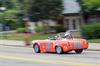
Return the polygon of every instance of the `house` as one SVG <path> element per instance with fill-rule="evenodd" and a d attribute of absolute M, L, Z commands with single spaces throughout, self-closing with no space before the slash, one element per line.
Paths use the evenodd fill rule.
<path fill-rule="evenodd" d="M 85 17 L 86 22 L 89 23 L 100 22 L 100 7 L 96 9 L 94 14 L 89 15 L 91 14 L 87 14 Z"/>
<path fill-rule="evenodd" d="M 64 25 L 65 28 L 69 30 L 79 30 L 82 25 L 84 24 L 84 20 L 82 14 L 81 8 L 78 2 L 76 1 L 78 0 L 63 0 L 64 10 L 62 14 L 63 14 L 63 15 L 62 19 L 57 20 L 57 22 L 49 20 L 48 24 L 49 23 L 48 25 L 53 26 L 57 24 L 57 23 L 60 24 Z M 44 24 L 44 22 L 43 24 L 40 20 L 38 23 L 37 21 L 38 25 Z M 30 23 L 30 22 L 29 21 L 29 23 Z M 32 27 L 32 24 L 31 25 Z M 34 31 L 34 30 L 33 29 L 33 31 Z"/>
<path fill-rule="evenodd" d="M 83 26 L 84 22 L 82 14 L 81 8 L 78 2 L 76 1 L 78 0 L 65 0 L 63 1 L 64 3 L 64 7 L 63 16 L 64 14 L 63 20 L 63 24 L 66 29 L 71 30 L 79 30 L 82 24 Z"/>
<path fill-rule="evenodd" d="M 63 13 L 63 16 L 60 20 L 59 18 L 55 24 L 54 22 L 56 21 L 52 21 L 48 22 L 51 27 L 53 23 L 53 25 L 60 24 L 64 25 L 65 28 L 69 30 L 79 30 L 82 25 L 84 25 L 84 21 L 81 8 L 80 4 L 76 1 L 78 0 L 63 0 L 63 4 L 64 8 L 62 15 Z"/>

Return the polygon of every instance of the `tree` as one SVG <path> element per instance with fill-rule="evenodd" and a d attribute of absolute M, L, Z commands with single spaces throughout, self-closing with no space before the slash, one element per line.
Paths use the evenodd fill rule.
<path fill-rule="evenodd" d="M 29 4 L 33 1 L 31 0 L 18 0 L 18 2 L 20 5 L 20 10 L 21 14 L 25 15 L 23 16 L 27 15 L 27 10 L 29 10 L 29 6 L 32 6 Z"/>
<path fill-rule="evenodd" d="M 8 25 L 12 28 L 10 29 L 15 29 L 20 26 L 21 23 L 19 21 L 18 16 L 15 15 L 19 12 L 18 11 L 11 9 L 6 11 L 5 11 L 1 13 L 0 14 L 0 23 L 2 23 L 6 25 Z"/>
<path fill-rule="evenodd" d="M 28 11 L 28 15 L 32 21 L 46 20 L 51 19 L 56 19 L 61 17 L 63 9 L 63 7 L 62 3 L 63 5 L 62 0 L 31 0 L 31 1 Z"/>
<path fill-rule="evenodd" d="M 7 0 L 0 0 L 0 7 L 6 7 L 7 9 L 12 8 L 13 8 L 13 3 L 12 5 L 11 1 Z"/>
<path fill-rule="evenodd" d="M 86 13 L 91 13 L 92 14 L 96 13 L 96 9 L 99 8 L 100 8 L 100 0 L 80 0 L 81 3 L 83 8 Z"/>
<path fill-rule="evenodd" d="M 21 8 L 19 1 L 17 0 L 0 0 L 0 7 L 5 7 L 7 9 L 5 11 L 1 11 L 0 14 L 0 23 L 2 23 L 6 25 L 9 25 L 12 29 L 16 29 L 18 27 L 23 26 L 23 25 L 20 18 L 22 16 L 18 15 L 20 14 L 20 6 Z"/>

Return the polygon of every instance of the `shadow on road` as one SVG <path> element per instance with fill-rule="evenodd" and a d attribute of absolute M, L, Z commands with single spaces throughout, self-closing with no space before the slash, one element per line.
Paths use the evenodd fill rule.
<path fill-rule="evenodd" d="M 72 54 L 76 55 L 74 54 L 78 55 L 76 53 L 72 52 L 65 52 L 61 54 L 58 54 L 54 52 L 46 52 L 44 53 L 35 53 L 38 54 L 46 54 L 51 55 L 49 54 L 54 55 L 52 54 L 57 55 L 66 55 L 64 54 L 69 55 L 74 55 Z"/>

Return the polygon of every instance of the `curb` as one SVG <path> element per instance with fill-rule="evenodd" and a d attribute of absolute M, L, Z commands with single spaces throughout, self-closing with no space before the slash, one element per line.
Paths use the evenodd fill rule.
<path fill-rule="evenodd" d="M 23 47 L 28 48 L 32 48 L 32 46 L 31 45 L 27 46 L 17 45 L 8 45 L 0 44 L 0 46 L 4 46 L 13 47 Z"/>
<path fill-rule="evenodd" d="M 25 47 L 27 46 L 15 45 L 8 45 L 0 44 L 0 46 L 7 46 L 18 47 Z"/>
<path fill-rule="evenodd" d="M 100 49 L 86 49 L 89 51 L 100 51 Z"/>

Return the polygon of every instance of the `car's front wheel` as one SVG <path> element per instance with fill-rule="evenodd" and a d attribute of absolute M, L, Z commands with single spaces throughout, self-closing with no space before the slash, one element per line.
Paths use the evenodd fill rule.
<path fill-rule="evenodd" d="M 40 49 L 37 43 L 36 45 L 35 43 L 34 48 L 35 53 L 40 53 Z"/>
<path fill-rule="evenodd" d="M 56 53 L 58 54 L 62 54 L 63 52 L 63 51 L 62 47 L 58 46 L 56 48 Z"/>
<path fill-rule="evenodd" d="M 74 51 L 78 54 L 81 54 L 83 51 L 83 49 L 78 49 L 80 50 L 76 50 Z"/>

